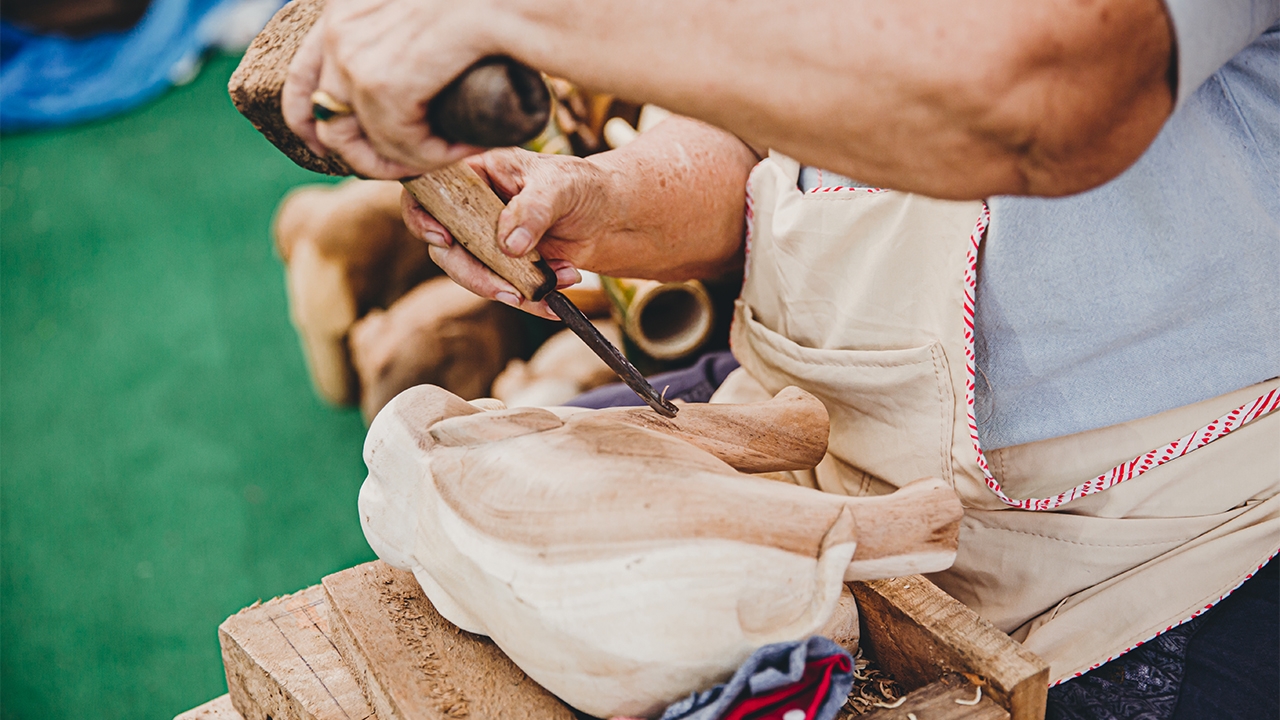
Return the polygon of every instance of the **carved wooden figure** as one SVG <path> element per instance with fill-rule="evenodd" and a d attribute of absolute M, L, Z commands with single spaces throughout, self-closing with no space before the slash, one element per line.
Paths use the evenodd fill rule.
<path fill-rule="evenodd" d="M 549 406 L 560 405 L 585 392 L 601 385 L 618 381 L 618 375 L 570 330 L 562 330 L 543 343 L 527 362 L 517 358 L 510 360 L 506 367 L 493 381 L 491 395 L 509 406 Z M 621 347 L 621 333 L 614 321 L 601 319 L 592 322 L 615 347 Z"/>
<path fill-rule="evenodd" d="M 384 308 L 428 277 L 443 274 L 429 259 L 426 244 L 409 234 L 400 215 L 401 184 L 394 182 L 350 180 L 337 185 L 309 185 L 294 190 L 279 204 L 273 225 L 276 248 L 285 265 L 291 319 L 297 330 L 315 388 L 325 399 L 338 405 L 356 402 L 358 391 L 347 347 L 347 334 L 352 325 L 372 308 Z"/>
<path fill-rule="evenodd" d="M 443 386 L 459 396 L 470 399 L 487 396 L 494 379 L 522 349 L 518 310 L 473 294 L 446 277 L 436 277 L 414 288 L 385 310 L 373 309 L 350 328 L 349 343 L 351 358 L 359 380 L 360 408 L 369 422 L 388 401 L 407 388 L 425 383 Z"/>
<path fill-rule="evenodd" d="M 675 699 L 723 680 L 758 646 L 827 631 L 848 580 L 942 570 L 953 562 L 962 507 L 942 480 L 923 480 L 888 496 L 850 498 L 744 474 L 814 466 L 825 452 L 828 418 L 820 401 L 792 387 L 757 405 L 685 405 L 673 420 L 642 408 L 590 411 L 566 408 L 483 410 L 437 387 L 419 386 L 397 396 L 374 420 L 364 450 L 370 473 L 359 495 L 362 524 L 372 548 L 389 564 L 411 570 L 440 614 L 463 629 L 489 636 L 533 679 L 578 709 L 597 716 L 653 715 Z"/>

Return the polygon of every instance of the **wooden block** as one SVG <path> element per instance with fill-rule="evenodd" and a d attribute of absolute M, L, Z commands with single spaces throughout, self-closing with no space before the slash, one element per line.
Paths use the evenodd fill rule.
<path fill-rule="evenodd" d="M 986 693 L 1007 710 L 1012 720 L 1041 720 L 1045 715 L 1049 665 L 920 575 L 899 578 L 851 583 L 850 587 L 857 601 L 862 622 L 862 644 L 884 669 L 905 687 L 915 689 L 936 681 L 946 672 L 972 673 L 986 681 Z"/>
<path fill-rule="evenodd" d="M 250 607 L 224 621 L 219 632 L 230 697 L 235 710 L 246 720 L 362 720 L 375 717 L 359 686 L 335 649 L 330 638 L 324 589 L 317 585 L 295 594 Z"/>
<path fill-rule="evenodd" d="M 228 89 L 235 106 L 274 145 L 302 167 L 317 172 L 333 175 L 350 175 L 350 169 L 336 156 L 317 156 L 285 124 L 281 109 L 281 97 L 289 65 L 307 33 L 319 18 L 324 6 L 324 0 L 293 0 L 280 9 L 264 29 L 253 41 L 229 81 Z"/>
<path fill-rule="evenodd" d="M 921 720 L 1009 720 L 1010 713 L 985 693 L 979 694 L 978 686 L 971 683 L 959 674 L 951 673 L 907 695 L 901 705 L 893 708 L 878 708 L 862 715 L 857 720 L 908 720 L 913 716 Z"/>
<path fill-rule="evenodd" d="M 381 720 L 430 720 L 465 717 L 480 720 L 487 718 L 510 720 L 573 720 L 573 711 L 526 676 L 490 639 L 465 632 L 443 619 L 426 598 L 412 574 L 375 561 L 324 578 L 332 635 L 337 648 L 360 683 Z"/>
<path fill-rule="evenodd" d="M 176 716 L 173 720 L 243 720 L 242 716 L 236 711 L 228 693 Z"/>

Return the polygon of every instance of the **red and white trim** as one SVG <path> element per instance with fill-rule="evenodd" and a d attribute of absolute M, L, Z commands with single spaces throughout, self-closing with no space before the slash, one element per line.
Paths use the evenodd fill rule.
<path fill-rule="evenodd" d="M 869 194 L 877 194 L 887 191 L 883 188 L 863 187 L 854 187 L 839 185 L 841 186 L 820 186 L 809 189 L 806 194 L 813 194 L 843 192 L 851 192 Z"/>
<path fill-rule="evenodd" d="M 1258 398 L 1235 409 L 1191 433 L 1115 467 L 1101 475 L 1052 497 L 1041 498 L 1015 499 L 1005 494 L 1000 484 L 991 473 L 979 440 L 975 412 L 974 300 L 976 291 L 976 268 L 979 247 L 990 221 L 990 210 L 985 202 L 970 238 L 964 281 L 964 303 L 963 312 L 966 366 L 966 389 L 967 421 L 978 465 L 983 472 L 986 484 L 1006 505 L 1032 511 L 1052 510 L 1072 501 L 1105 490 L 1200 448 L 1280 408 L 1280 389 L 1274 389 Z"/>
<path fill-rule="evenodd" d="M 1238 583 L 1229 589 L 1214 600 L 1193 612 L 1189 617 L 1154 633 L 1145 639 L 1134 644 L 1084 669 L 1062 678 L 1050 684 L 1050 688 L 1081 676 L 1149 642 L 1154 638 L 1202 615 L 1234 592 L 1258 572 L 1280 552 L 1280 550 L 1272 553 L 1249 573 Z"/>

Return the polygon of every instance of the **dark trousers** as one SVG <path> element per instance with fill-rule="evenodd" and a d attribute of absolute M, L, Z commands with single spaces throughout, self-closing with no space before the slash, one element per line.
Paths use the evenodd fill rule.
<path fill-rule="evenodd" d="M 1275 560 L 1207 613 L 1082 676 L 1049 689 L 1047 720 L 1280 720 L 1280 578 Z M 668 398 L 704 403 L 738 364 L 728 351 L 707 354 L 691 367 L 650 377 L 651 383 Z M 644 404 L 630 389 L 620 383 L 592 390 L 567 404 L 595 408 Z"/>

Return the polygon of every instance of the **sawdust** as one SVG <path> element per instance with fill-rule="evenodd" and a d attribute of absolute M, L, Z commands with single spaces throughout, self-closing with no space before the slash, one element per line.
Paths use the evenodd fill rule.
<path fill-rule="evenodd" d="M 860 647 L 854 658 L 854 677 L 852 690 L 838 716 L 839 720 L 860 716 L 880 706 L 892 705 L 907 694 L 899 683 L 882 670 L 875 662 L 863 656 L 863 652 Z"/>
<path fill-rule="evenodd" d="M 432 634 L 427 624 L 440 626 L 446 622 L 433 609 L 427 610 L 422 607 L 420 594 L 397 590 L 393 586 L 396 580 L 389 578 L 383 580 L 380 590 L 381 603 L 390 610 L 390 615 L 399 635 L 415 648 L 413 655 L 416 659 L 418 668 L 427 682 L 427 696 L 433 706 L 447 718 L 466 718 L 469 714 L 468 700 L 464 692 L 449 680 L 451 672 L 437 648 L 431 646 L 428 639 Z"/>

